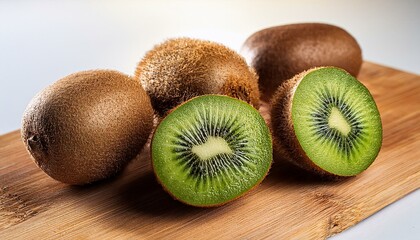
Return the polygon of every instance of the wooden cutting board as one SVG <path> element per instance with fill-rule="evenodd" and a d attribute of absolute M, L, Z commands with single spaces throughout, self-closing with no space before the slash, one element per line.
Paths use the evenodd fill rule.
<path fill-rule="evenodd" d="M 260 186 L 245 196 L 222 207 L 205 209 L 190 207 L 171 199 L 156 182 L 151 169 L 148 147 L 118 176 L 108 181 L 85 187 L 69 186 L 53 180 L 43 173 L 31 160 L 20 139 L 20 133 L 16 131 L 0 137 L 0 239 L 56 239 L 60 237 L 74 239 L 113 239 L 117 238 L 134 239 L 180 239 L 195 238 L 202 239 L 263 238 L 288 239 L 292 238 L 307 239 L 322 239 L 339 232 L 353 225 L 407 194 L 420 187 L 420 76 L 414 75 L 371 63 L 364 62 L 359 78 L 371 91 L 378 105 L 383 120 L 384 138 L 383 146 L 377 159 L 371 167 L 359 176 L 336 182 L 322 181 L 278 160 L 273 165 L 270 173 Z M 261 112 L 266 116 L 268 110 L 264 107 Z"/>

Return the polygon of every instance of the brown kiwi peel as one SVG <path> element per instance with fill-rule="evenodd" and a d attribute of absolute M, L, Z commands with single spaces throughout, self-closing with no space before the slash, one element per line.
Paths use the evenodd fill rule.
<path fill-rule="evenodd" d="M 232 50 L 220 44 L 208 41 L 186 38 L 170 39 L 156 46 L 145 55 L 138 65 L 135 72 L 135 78 L 139 80 L 150 97 L 152 105 L 156 112 L 160 117 L 164 117 L 170 109 L 193 97 L 206 94 L 222 94 L 241 99 L 259 109 L 259 102 L 258 77 L 253 69 L 249 67 L 241 56 Z"/>
<path fill-rule="evenodd" d="M 302 23 L 277 26 L 261 30 L 251 35 L 244 43 L 241 52 L 245 56 L 247 61 L 256 71 L 259 76 L 259 86 L 262 100 L 269 101 L 278 87 L 285 81 L 291 78 L 297 74 L 312 67 L 327 66 L 334 66 L 342 68 L 354 76 L 357 76 L 360 70 L 362 62 L 362 54 L 361 49 L 355 38 L 342 28 L 332 25 L 317 23 Z"/>
<path fill-rule="evenodd" d="M 51 177 L 64 183 L 78 185 L 90 183 L 110 177 L 118 173 L 130 160 L 136 156 L 146 142 L 152 129 L 152 121 L 153 111 L 148 97 L 138 82 L 128 76 L 116 71 L 106 70 L 95 70 L 75 73 L 64 78 L 51 85 L 35 96 L 26 109 L 22 121 L 22 128 L 21 133 L 23 141 L 36 164 Z"/>

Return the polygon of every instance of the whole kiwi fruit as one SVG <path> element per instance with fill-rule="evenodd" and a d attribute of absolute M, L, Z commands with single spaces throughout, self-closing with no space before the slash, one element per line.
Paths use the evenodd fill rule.
<path fill-rule="evenodd" d="M 355 38 L 342 28 L 328 24 L 316 23 L 299 23 L 272 27 L 261 30 L 251 35 L 244 43 L 241 50 L 241 54 L 245 56 L 246 60 L 256 71 L 259 76 L 259 87 L 261 94 L 262 100 L 266 101 L 270 100 L 274 92 L 282 82 L 305 70 L 315 67 L 326 66 L 334 66 L 342 68 L 354 76 L 357 76 L 362 63 L 362 54 L 361 49 Z"/>
<path fill-rule="evenodd" d="M 382 144 L 382 127 L 380 115 L 374 99 L 367 88 L 354 77 L 344 70 L 336 67 L 318 67 L 301 73 L 283 83 L 276 92 L 272 100 L 271 117 L 272 131 L 277 153 L 297 165 L 314 173 L 333 178 L 337 178 L 357 175 L 369 167 L 377 157 Z"/>
<path fill-rule="evenodd" d="M 158 180 L 165 190 L 177 200 L 190 205 L 202 207 L 218 206 L 236 199 L 257 186 L 266 176 L 272 161 L 272 141 L 269 129 L 260 113 L 250 105 L 243 101 L 223 95 L 203 95 L 191 99 L 178 106 L 173 110 L 161 121 L 156 129 L 151 142 L 152 166 Z"/>
<path fill-rule="evenodd" d="M 153 125 L 153 112 L 149 98 L 139 83 L 132 78 L 119 72 L 110 70 L 94 70 L 75 73 L 61 79 L 44 89 L 31 100 L 23 115 L 21 133 L 24 144 L 38 166 L 51 177 L 64 183 L 76 185 L 83 185 L 107 178 L 117 173 L 132 159 L 138 154 L 147 140 Z"/>
<path fill-rule="evenodd" d="M 257 76 L 240 55 L 232 50 L 220 44 L 209 41 L 187 38 L 170 39 L 156 46 L 145 55 L 138 65 L 135 72 L 135 77 L 139 80 L 151 99 L 152 105 L 158 116 L 162 117 L 171 109 L 185 101 L 193 97 L 206 94 L 223 94 L 243 100 L 257 108 L 259 107 L 259 93 L 257 80 Z"/>

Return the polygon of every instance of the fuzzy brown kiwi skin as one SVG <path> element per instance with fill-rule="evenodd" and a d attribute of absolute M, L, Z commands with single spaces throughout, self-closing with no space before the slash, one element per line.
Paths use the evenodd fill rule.
<path fill-rule="evenodd" d="M 243 100 L 258 109 L 259 103 L 258 77 L 254 70 L 246 64 L 245 60 L 239 54 L 228 48 L 220 44 L 209 41 L 187 38 L 174 38 L 157 45 L 147 53 L 139 63 L 135 72 L 135 78 L 139 80 L 150 97 L 154 109 L 159 117 L 164 117 L 170 109 L 193 97 L 208 94 L 219 94 L 226 95 Z"/>
<path fill-rule="evenodd" d="M 43 90 L 32 99 L 24 113 L 22 121 L 21 136 L 28 151 L 37 165 L 51 177 L 64 183 L 75 185 L 83 185 L 108 178 L 116 174 L 123 169 L 128 162 L 136 156 L 146 142 L 152 128 L 153 111 L 148 97 L 140 84 L 131 77 L 116 71 L 108 70 L 94 70 L 75 73 L 61 79 Z"/>
<path fill-rule="evenodd" d="M 245 57 L 247 61 L 256 71 L 259 76 L 259 87 L 261 94 L 262 100 L 269 101 L 278 87 L 284 81 L 291 78 L 297 74 L 312 67 L 327 66 L 336 66 L 344 69 L 352 75 L 356 77 L 360 70 L 362 62 L 362 52 L 360 47 L 355 38 L 343 29 L 333 25 L 317 23 L 302 23 L 298 24 L 292 24 L 273 27 L 261 30 L 251 35 L 245 42 L 242 47 L 241 52 Z"/>
<path fill-rule="evenodd" d="M 225 202 L 219 204 L 207 205 L 194 205 L 177 198 L 170 192 L 160 180 L 156 173 L 153 162 L 153 155 L 152 151 L 150 151 L 150 155 L 152 170 L 158 183 L 162 186 L 163 190 L 169 194 L 172 198 L 173 199 L 182 203 L 190 206 L 204 208 L 208 208 L 219 207 L 227 204 L 246 195 L 250 192 L 257 188 L 266 177 L 269 173 L 272 163 L 271 164 L 264 176 L 250 189 L 246 192 L 236 197 Z M 174 111 L 179 107 L 192 100 L 197 97 L 193 97 L 168 111 L 167 115 L 165 117 L 169 115 L 170 113 Z M 163 117 L 159 122 L 157 126 L 153 131 L 152 139 L 150 145 L 150 149 L 153 149 L 152 144 L 153 146 L 153 138 L 155 134 L 154 134 L 161 123 L 164 119 Z M 208 94 L 211 95 L 221 95 L 219 94 Z M 271 134 L 270 137 L 271 139 Z"/>
<path fill-rule="evenodd" d="M 278 88 L 271 101 L 271 128 L 273 136 L 273 143 L 275 152 L 283 157 L 282 158 L 314 174 L 330 180 L 339 180 L 347 177 L 337 175 L 324 170 L 319 167 L 312 162 L 305 153 L 296 137 L 292 119 L 292 101 L 296 88 L 304 77 L 311 72 L 322 68 L 324 67 L 316 67 L 300 73 L 285 82 Z"/>

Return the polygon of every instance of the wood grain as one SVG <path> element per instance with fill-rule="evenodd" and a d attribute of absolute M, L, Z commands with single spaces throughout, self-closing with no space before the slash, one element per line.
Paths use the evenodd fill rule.
<path fill-rule="evenodd" d="M 383 120 L 384 136 L 383 146 L 377 159 L 371 167 L 359 176 L 336 182 L 324 181 L 303 172 L 276 159 L 269 174 L 260 186 L 245 196 L 222 207 L 205 209 L 186 206 L 170 198 L 156 182 L 150 166 L 149 152 L 147 148 L 118 176 L 113 179 L 86 187 L 69 186 L 53 180 L 46 175 L 33 163 L 20 140 L 20 133 L 16 131 L 0 137 L 0 239 L 55 239 L 59 238 L 74 239 L 112 239 L 119 238 L 154 239 L 158 238 L 171 239 L 200 238 L 200 239 L 263 238 L 288 239 L 292 238 L 309 239 L 322 239 L 346 229 L 414 190 L 420 188 L 420 123 L 420 76 L 402 72 L 365 61 L 359 78 L 371 91 L 378 105 Z M 266 109 L 261 111 L 266 115 Z"/>

